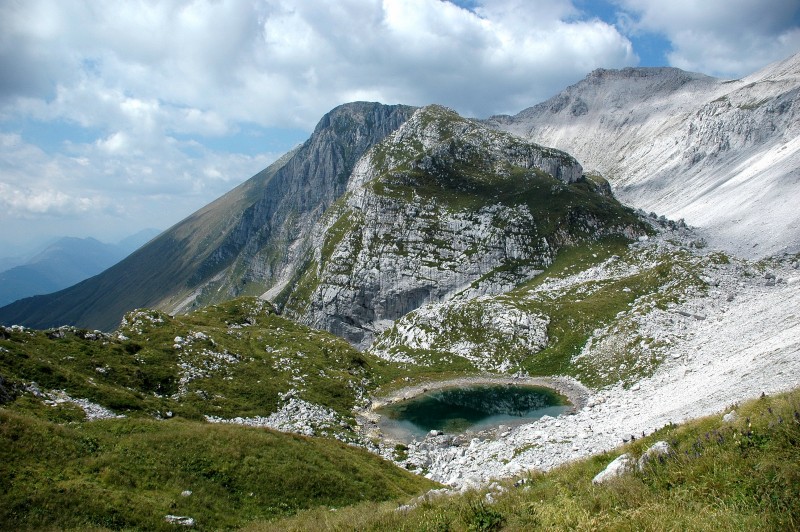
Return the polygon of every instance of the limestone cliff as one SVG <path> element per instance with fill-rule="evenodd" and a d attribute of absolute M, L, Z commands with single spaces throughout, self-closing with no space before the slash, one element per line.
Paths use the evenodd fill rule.
<path fill-rule="evenodd" d="M 322 118 L 311 136 L 265 186 L 256 201 L 242 212 L 238 222 L 225 236 L 224 240 L 202 263 L 192 280 L 201 285 L 201 292 L 174 309 L 183 310 L 187 303 L 198 304 L 223 301 L 243 293 L 255 295 L 284 282 L 293 272 L 298 260 L 306 251 L 307 239 L 315 224 L 334 201 L 344 193 L 353 166 L 364 152 L 406 121 L 413 111 L 411 107 L 358 102 L 337 107 Z"/>
<path fill-rule="evenodd" d="M 486 127 L 437 105 L 418 110 L 404 125 L 366 153 L 356 164 L 345 194 L 326 215 L 314 237 L 313 251 L 302 272 L 284 294 L 287 311 L 313 326 L 334 332 L 365 349 L 376 335 L 399 318 L 425 304 L 505 292 L 548 266 L 560 248 L 571 243 L 615 232 L 633 235 L 638 227 L 635 217 L 582 176 L 582 168 L 571 156 Z"/>

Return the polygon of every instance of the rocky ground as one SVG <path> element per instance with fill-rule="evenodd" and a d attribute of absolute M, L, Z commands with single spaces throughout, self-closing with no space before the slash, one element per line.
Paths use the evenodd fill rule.
<path fill-rule="evenodd" d="M 605 451 L 668 424 L 713 414 L 722 415 L 736 408 L 737 402 L 765 393 L 771 394 L 800 386 L 800 314 L 800 271 L 795 257 L 785 256 L 755 263 L 732 260 L 727 264 L 710 264 L 704 274 L 710 288 L 707 294 L 697 294 L 665 311 L 654 309 L 639 320 L 640 330 L 657 329 L 667 345 L 662 348 L 663 360 L 653 375 L 635 382 L 620 383 L 597 390 L 586 390 L 574 414 L 542 419 L 533 423 L 470 435 L 431 434 L 422 441 L 412 442 L 402 463 L 435 480 L 460 489 L 483 484 L 494 478 L 514 476 L 530 469 L 547 470 L 567 461 Z M 654 246 L 674 245 L 674 234 L 662 235 L 643 245 Z M 392 445 L 384 445 L 381 454 L 393 458 Z M 402 390 L 400 396 L 412 396 L 414 390 Z"/>

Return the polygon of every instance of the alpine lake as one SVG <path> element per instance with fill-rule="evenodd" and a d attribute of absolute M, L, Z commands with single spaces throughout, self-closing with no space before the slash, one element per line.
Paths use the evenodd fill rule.
<path fill-rule="evenodd" d="M 384 434 L 396 440 L 405 441 L 424 437 L 433 430 L 451 434 L 483 431 L 502 425 L 511 426 L 529 423 L 546 415 L 555 417 L 574 408 L 567 398 L 554 390 L 543 386 L 493 384 L 445 388 L 426 391 L 414 397 L 389 404 L 375 410 L 380 416 L 379 427 Z"/>

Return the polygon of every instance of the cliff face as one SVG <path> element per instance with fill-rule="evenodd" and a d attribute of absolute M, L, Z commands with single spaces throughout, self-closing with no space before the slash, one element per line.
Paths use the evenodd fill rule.
<path fill-rule="evenodd" d="M 800 167 L 800 53 L 741 80 L 726 81 L 670 68 L 641 68 L 617 70 L 598 70 L 553 98 L 511 117 L 494 117 L 488 122 L 499 128 L 571 153 L 587 168 L 601 172 L 611 183 L 617 196 L 626 203 L 701 227 L 712 243 L 740 255 L 757 257 L 787 249 L 800 248 Z"/>
<path fill-rule="evenodd" d="M 356 164 L 344 197 L 327 213 L 314 237 L 310 259 L 286 294 L 286 310 L 313 326 L 326 329 L 364 348 L 394 321 L 425 304 L 505 292 L 548 266 L 560 248 L 569 243 L 614 232 L 633 234 L 638 226 L 632 215 L 582 177 L 582 167 L 568 154 L 533 144 L 465 119 L 445 108 L 433 106 L 418 110 L 402 127 L 367 152 Z"/>
<path fill-rule="evenodd" d="M 179 312 L 193 305 L 222 301 L 241 294 L 257 295 L 284 282 L 291 276 L 298 261 L 306 252 L 311 229 L 333 202 L 343 194 L 354 165 L 364 152 L 397 128 L 410 117 L 414 109 L 408 106 L 389 106 L 375 103 L 357 102 L 337 107 L 322 118 L 309 139 L 263 188 L 256 200 L 246 209 L 218 247 L 203 262 L 190 282 L 201 286 L 199 293 L 175 306 L 174 310 Z"/>

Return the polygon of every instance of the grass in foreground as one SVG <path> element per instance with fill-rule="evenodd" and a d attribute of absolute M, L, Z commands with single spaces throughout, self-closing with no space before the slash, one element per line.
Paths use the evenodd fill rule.
<path fill-rule="evenodd" d="M 379 501 L 408 497 L 435 486 L 431 481 L 413 475 L 369 453 L 328 439 L 300 437 L 261 429 L 215 425 L 179 419 L 166 421 L 142 419 L 106 420 L 80 424 L 60 425 L 0 408 L 0 530 L 82 529 L 97 528 L 117 529 L 174 530 L 175 526 L 164 521 L 167 514 L 194 517 L 195 529 L 214 530 L 239 527 L 252 520 L 290 515 L 300 509 L 323 505 L 327 508 L 349 505 L 366 500 Z"/>
<path fill-rule="evenodd" d="M 567 465 L 545 474 L 532 474 L 522 488 L 514 488 L 510 482 L 504 483 L 505 493 L 493 495 L 495 502 L 488 503 L 482 491 L 425 502 L 410 511 L 398 511 L 396 503 L 365 503 L 333 512 L 326 508 L 316 508 L 283 520 L 250 524 L 248 530 L 531 530 L 800 530 L 800 389 L 788 394 L 751 401 L 738 409 L 739 418 L 734 423 L 724 423 L 718 415 L 679 426 L 671 426 L 618 450 Z M 592 485 L 592 478 L 622 452 L 631 452 L 636 458 L 657 440 L 667 440 L 674 452 L 662 461 L 654 461 L 641 472 L 635 472 L 600 486 Z"/>

